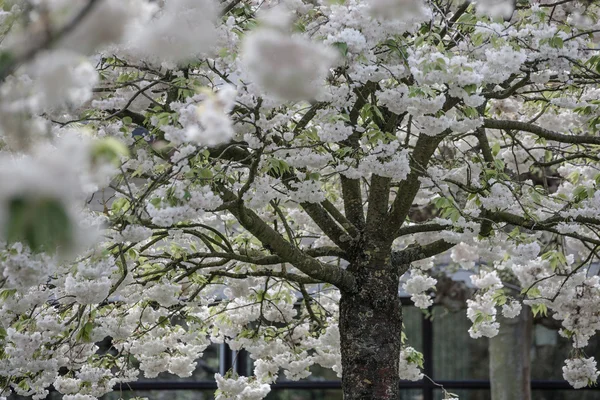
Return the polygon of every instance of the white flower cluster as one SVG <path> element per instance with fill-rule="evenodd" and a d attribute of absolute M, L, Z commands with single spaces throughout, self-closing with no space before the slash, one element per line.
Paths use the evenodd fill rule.
<path fill-rule="evenodd" d="M 119 235 L 116 235 L 115 240 L 121 241 L 136 242 L 141 242 L 151 237 L 153 232 L 152 229 L 139 225 L 127 225 L 120 233 Z"/>
<path fill-rule="evenodd" d="M 521 313 L 522 307 L 521 303 L 515 300 L 510 301 L 512 302 L 502 305 L 502 313 L 504 317 L 509 318 L 515 318 Z"/>
<path fill-rule="evenodd" d="M 149 334 L 142 338 L 118 346 L 128 349 L 140 362 L 140 370 L 144 371 L 144 377 L 153 378 L 166 371 L 181 377 L 187 377 L 191 376 L 196 367 L 196 360 L 200 358 L 210 343 L 205 335 L 192 329 L 187 332 L 178 326 L 167 327 L 155 329 Z M 167 317 L 168 312 L 155 312 L 155 317 L 162 318 Z"/>
<path fill-rule="evenodd" d="M 235 378 L 225 378 L 221 375 L 217 373 L 215 376 L 218 388 L 215 400 L 262 400 L 270 391 L 270 385 L 261 383 L 255 379 L 239 376 Z"/>
<path fill-rule="evenodd" d="M 483 13 L 493 17 L 501 17 L 509 20 L 514 10 L 514 6 L 512 1 L 508 0 L 479 0 L 476 2 L 477 10 Z"/>
<path fill-rule="evenodd" d="M 320 182 L 311 180 L 306 180 L 299 182 L 293 182 L 289 184 L 294 188 L 293 194 L 291 197 L 296 201 L 300 203 L 306 202 L 309 203 L 322 203 L 325 199 L 325 194 L 321 186 L 322 186 Z"/>
<path fill-rule="evenodd" d="M 322 125 L 318 127 L 318 134 L 320 139 L 325 142 L 340 142 L 347 139 L 352 133 L 352 127 L 347 125 L 342 121 L 338 121 L 334 123 L 327 123 Z"/>
<path fill-rule="evenodd" d="M 164 7 L 151 18 L 141 18 L 129 27 L 128 35 L 128 51 L 136 56 L 156 63 L 167 62 L 175 64 L 179 62 L 191 61 L 209 51 L 217 39 L 215 24 L 218 14 L 218 6 L 216 1 L 208 0 L 169 0 L 164 3 Z"/>
<path fill-rule="evenodd" d="M 518 215 L 522 214 L 522 209 L 520 209 L 518 202 L 515 201 L 515 196 L 512 191 L 514 189 L 505 182 L 492 181 L 489 182 L 491 186 L 488 195 L 479 197 L 479 199 L 483 207 L 488 210 L 494 211 L 498 210 L 511 212 Z"/>
<path fill-rule="evenodd" d="M 564 329 L 559 333 L 572 339 L 574 347 L 579 348 L 587 346 L 589 340 L 600 328 L 600 316 L 594 304 L 598 304 L 596 300 L 600 294 L 600 277 L 596 276 L 587 277 L 586 270 L 574 274 L 568 279 L 564 278 L 545 281 L 537 286 L 542 297 L 553 298 L 552 302 L 547 304 L 550 309 L 554 311 L 553 317 L 561 322 Z"/>
<path fill-rule="evenodd" d="M 597 378 L 600 374 L 596 368 L 596 361 L 592 358 L 576 358 L 574 359 L 567 359 L 562 369 L 564 378 L 576 389 L 578 389 L 592 385 L 596 382 Z"/>
<path fill-rule="evenodd" d="M 178 298 L 181 292 L 181 285 L 176 283 L 172 283 L 164 280 L 144 290 L 143 298 L 146 299 L 156 301 L 160 306 L 165 307 L 169 307 L 180 302 Z"/>
<path fill-rule="evenodd" d="M 200 217 L 203 211 L 213 209 L 222 204 L 221 200 L 209 187 L 204 186 L 193 189 L 184 187 L 185 182 L 181 181 L 174 181 L 169 189 L 162 190 L 158 190 L 154 192 L 155 197 L 146 205 L 146 210 L 152 219 L 152 223 L 163 227 L 167 227 L 183 221 L 190 220 Z"/>
<path fill-rule="evenodd" d="M 324 168 L 329 163 L 333 160 L 331 154 L 317 152 L 309 148 L 301 148 L 299 149 L 286 149 L 278 150 L 275 154 L 282 159 L 288 164 L 293 167 L 302 168 L 307 168 L 317 170 Z"/>
<path fill-rule="evenodd" d="M 30 100 L 32 110 L 51 111 L 78 107 L 92 98 L 92 88 L 99 82 L 99 76 L 93 65 L 84 57 L 76 53 L 61 50 L 58 55 L 56 50 L 39 54 L 30 67 L 29 73 L 32 77 L 31 96 Z"/>
<path fill-rule="evenodd" d="M 58 44 L 60 47 L 76 51 L 83 54 L 89 54 L 95 51 L 101 50 L 108 45 L 115 43 L 122 43 L 125 39 L 131 24 L 135 19 L 144 17 L 153 9 L 148 2 L 141 0 L 129 0 L 125 2 L 118 0 L 105 0 L 93 8 L 91 12 L 78 24 L 72 32 L 61 39 Z M 76 0 L 71 3 L 81 3 L 77 6 L 83 7 L 86 3 Z M 61 11 L 67 11 L 64 4 Z"/>
<path fill-rule="evenodd" d="M 413 348 L 409 346 L 406 346 L 402 348 L 400 355 L 400 363 L 399 368 L 400 378 L 405 380 L 416 381 L 422 379 L 423 375 L 419 367 L 422 365 L 422 354 L 417 351 Z"/>
<path fill-rule="evenodd" d="M 496 306 L 498 301 L 497 296 L 498 292 L 502 289 L 503 285 L 496 271 L 489 272 L 485 271 L 480 275 L 471 275 L 472 282 L 480 291 L 475 295 L 473 300 L 467 300 L 467 316 L 473 324 L 469 331 L 471 338 L 488 337 L 492 337 L 498 334 L 500 324 L 495 320 L 497 311 Z M 508 310 L 509 315 L 513 309 Z"/>
<path fill-rule="evenodd" d="M 11 289 L 15 289 L 19 291 L 26 291 L 31 287 L 46 283 L 56 268 L 56 262 L 52 258 L 45 254 L 32 254 L 30 250 L 21 243 L 16 243 L 9 246 L 5 250 L 0 253 L 0 268 L 4 280 L 5 278 L 4 288 Z"/>
<path fill-rule="evenodd" d="M 186 103 L 176 103 L 171 106 L 179 115 L 178 121 L 181 127 L 170 125 L 163 125 L 159 128 L 165 132 L 165 138 L 176 146 L 187 142 L 210 147 L 229 142 L 234 134 L 232 121 L 228 114 L 234 108 L 237 91 L 233 86 L 224 85 L 216 94 L 212 93 L 196 95 L 186 99 Z"/>
<path fill-rule="evenodd" d="M 407 281 L 403 284 L 402 288 L 411 295 L 411 301 L 413 301 L 415 306 L 422 309 L 426 309 L 434 303 L 430 295 L 425 292 L 435 287 L 437 280 L 431 277 L 425 275 L 418 270 L 413 270 L 413 271 Z"/>
<path fill-rule="evenodd" d="M 106 299 L 112 286 L 111 275 L 118 269 L 113 258 L 109 257 L 103 260 L 99 260 L 94 264 L 89 264 L 82 262 L 77 264 L 77 271 L 73 274 L 68 275 L 64 283 L 64 288 L 65 294 L 80 304 L 98 304 Z"/>
<path fill-rule="evenodd" d="M 410 171 L 409 160 L 409 153 L 407 149 L 399 149 L 400 143 L 397 141 L 393 141 L 387 144 L 380 142 L 370 150 L 368 154 L 360 160 L 358 170 L 363 172 L 363 176 L 368 176 L 368 174 L 376 174 L 380 176 L 392 178 L 396 181 L 403 181 L 408 175 Z"/>
<path fill-rule="evenodd" d="M 372 0 L 369 2 L 371 14 L 375 17 L 381 19 L 394 19 L 409 22 L 423 22 L 431 17 L 431 12 L 422 0 L 403 0 L 399 1 L 383 0 Z"/>
<path fill-rule="evenodd" d="M 253 32 L 245 38 L 242 51 L 242 64 L 247 70 L 251 80 L 262 88 L 266 92 L 280 99 L 294 101 L 314 99 L 320 92 L 325 78 L 335 59 L 335 54 L 333 50 L 299 35 L 289 35 L 273 29 L 263 28 Z"/>

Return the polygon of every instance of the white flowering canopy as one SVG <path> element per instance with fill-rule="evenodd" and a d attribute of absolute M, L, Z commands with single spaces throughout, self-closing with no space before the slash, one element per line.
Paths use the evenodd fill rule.
<path fill-rule="evenodd" d="M 0 398 L 14 392 L 43 399 L 52 385 L 67 400 L 92 400 L 125 383 L 166 372 L 188 377 L 211 342 L 247 350 L 255 363 L 254 378 L 217 375 L 217 399 L 263 399 L 280 373 L 291 379 L 304 379 L 315 363 L 343 375 L 340 347 L 339 300 L 343 294 L 361 291 L 360 275 L 349 267 L 387 245 L 383 264 L 403 278 L 399 283 L 419 308 L 431 306 L 436 259 L 471 271 L 476 293 L 467 303 L 472 338 L 498 334 L 497 313 L 513 319 L 529 305 L 535 313 L 549 314 L 563 325 L 560 334 L 572 340 L 573 350 L 562 371 L 576 389 L 597 381 L 596 360 L 585 355 L 585 345 L 600 328 L 600 278 L 593 266 L 600 261 L 600 9 L 590 1 L 506 0 L 457 1 L 453 0 L 162 0 L 0 0 Z M 403 341 L 395 358 L 400 378 L 421 379 L 422 356 Z M 110 337 L 110 349 L 100 351 L 96 343 Z"/>

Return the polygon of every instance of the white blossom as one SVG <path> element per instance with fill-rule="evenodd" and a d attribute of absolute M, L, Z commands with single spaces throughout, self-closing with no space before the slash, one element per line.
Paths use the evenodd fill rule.
<path fill-rule="evenodd" d="M 402 349 L 400 355 L 400 363 L 399 368 L 400 374 L 400 378 L 405 380 L 416 381 L 422 379 L 423 375 L 420 370 L 419 365 L 419 360 L 423 361 L 422 360 L 422 355 L 413 348 L 408 346 Z"/>
<path fill-rule="evenodd" d="M 215 1 L 209 0 L 168 0 L 160 11 L 150 19 L 138 21 L 129 28 L 128 34 L 130 51 L 135 54 L 154 62 L 181 62 L 190 61 L 208 52 L 216 41 L 215 21 L 218 13 L 218 7 Z"/>
<path fill-rule="evenodd" d="M 563 366 L 563 376 L 576 390 L 590 385 L 596 382 L 598 375 L 600 375 L 596 368 L 596 361 L 592 358 L 576 358 L 574 359 L 569 359 L 565 361 L 565 366 Z"/>
<path fill-rule="evenodd" d="M 288 35 L 272 29 L 260 29 L 251 33 L 245 38 L 242 53 L 242 62 L 252 80 L 263 88 L 267 93 L 284 100 L 308 100 L 315 97 L 320 91 L 330 67 L 335 59 L 335 53 L 331 49 L 298 35 Z"/>

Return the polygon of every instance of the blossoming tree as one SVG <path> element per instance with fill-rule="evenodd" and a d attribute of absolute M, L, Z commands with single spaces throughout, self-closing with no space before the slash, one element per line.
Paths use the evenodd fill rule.
<path fill-rule="evenodd" d="M 281 372 L 291 379 L 306 378 L 313 363 L 335 370 L 341 378 L 345 399 L 398 399 L 400 379 L 420 379 L 421 357 L 402 335 L 402 309 L 398 294 L 401 285 L 421 309 L 431 305 L 432 269 L 470 268 L 477 292 L 468 303 L 471 337 L 494 336 L 500 328 L 495 316 L 518 317 L 523 301 L 537 313 L 549 313 L 563 324 L 561 334 L 572 339 L 573 352 L 563 368 L 564 377 L 577 389 L 597 379 L 596 361 L 584 354 L 587 341 L 600 327 L 600 280 L 595 269 L 600 245 L 600 134 L 600 70 L 598 6 L 589 2 L 541 0 L 457 2 L 451 0 L 231 1 L 195 0 L 8 0 L 1 1 L 0 104 L 0 222 L 2 237 L 0 257 L 0 390 L 44 398 L 52 386 L 68 400 L 91 400 L 142 374 L 152 378 L 165 371 L 188 377 L 208 344 L 225 342 L 235 349 L 246 349 L 254 361 L 254 377 L 217 376 L 217 399 L 262 399 Z M 96 343 L 110 339 L 110 348 L 100 351 Z"/>

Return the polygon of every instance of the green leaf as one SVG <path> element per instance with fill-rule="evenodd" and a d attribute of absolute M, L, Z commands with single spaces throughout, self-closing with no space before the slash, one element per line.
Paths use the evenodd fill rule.
<path fill-rule="evenodd" d="M 543 316 L 547 316 L 547 314 L 548 310 L 546 305 L 544 304 L 535 304 L 531 306 L 531 308 L 534 316 L 535 318 L 538 314 Z"/>
<path fill-rule="evenodd" d="M 16 197 L 9 202 L 9 213 L 8 222 L 5 228 L 8 243 L 22 242 L 27 244 L 33 252 L 45 251 L 53 253 L 58 248 L 69 248 L 73 243 L 73 225 L 62 203 L 55 199 L 30 199 L 22 197 Z"/>
<path fill-rule="evenodd" d="M 31 388 L 26 380 L 23 380 L 19 382 L 17 386 L 24 391 L 27 391 Z"/>
<path fill-rule="evenodd" d="M 5 74 L 5 70 L 12 64 L 14 60 L 14 56 L 8 51 L 0 51 L 0 76 L 4 76 Z"/>
<path fill-rule="evenodd" d="M 1 291 L 0 292 L 0 300 L 2 300 L 4 301 L 11 297 L 15 295 L 17 291 L 16 289 L 5 289 Z"/>
<path fill-rule="evenodd" d="M 92 322 L 87 322 L 79 331 L 76 336 L 76 339 L 80 341 L 88 343 L 92 341 L 91 334 L 94 326 Z"/>
<path fill-rule="evenodd" d="M 343 42 L 336 42 L 331 45 L 336 48 L 337 48 L 340 53 L 345 57 L 347 56 L 348 51 L 348 47 L 347 43 Z"/>
<path fill-rule="evenodd" d="M 112 137 L 109 137 L 96 141 L 91 150 L 91 155 L 92 163 L 96 164 L 100 162 L 109 162 L 120 166 L 122 156 L 128 157 L 129 153 L 128 148 L 120 141 Z"/>
<path fill-rule="evenodd" d="M 198 170 L 198 177 L 205 179 L 211 179 L 213 178 L 213 174 L 211 170 L 208 168 L 202 168 Z"/>
<path fill-rule="evenodd" d="M 385 121 L 385 119 L 383 115 L 379 109 L 378 107 L 373 105 L 372 107 L 372 111 L 380 118 L 378 119 Z"/>
<path fill-rule="evenodd" d="M 550 39 L 549 44 L 551 47 L 556 48 L 563 48 L 564 44 L 564 43 L 563 39 L 557 36 L 554 36 L 554 37 Z"/>
<path fill-rule="evenodd" d="M 499 142 L 495 142 L 491 149 L 494 156 L 497 156 L 499 153 L 501 149 L 501 146 Z"/>
<path fill-rule="evenodd" d="M 111 211 L 114 213 L 118 213 L 121 211 L 125 211 L 129 209 L 130 202 L 125 198 L 119 198 L 115 200 L 114 200 L 111 206 Z"/>
<path fill-rule="evenodd" d="M 468 94 L 472 94 L 476 92 L 477 88 L 477 85 L 475 84 L 471 84 L 463 87 L 463 88 Z"/>

